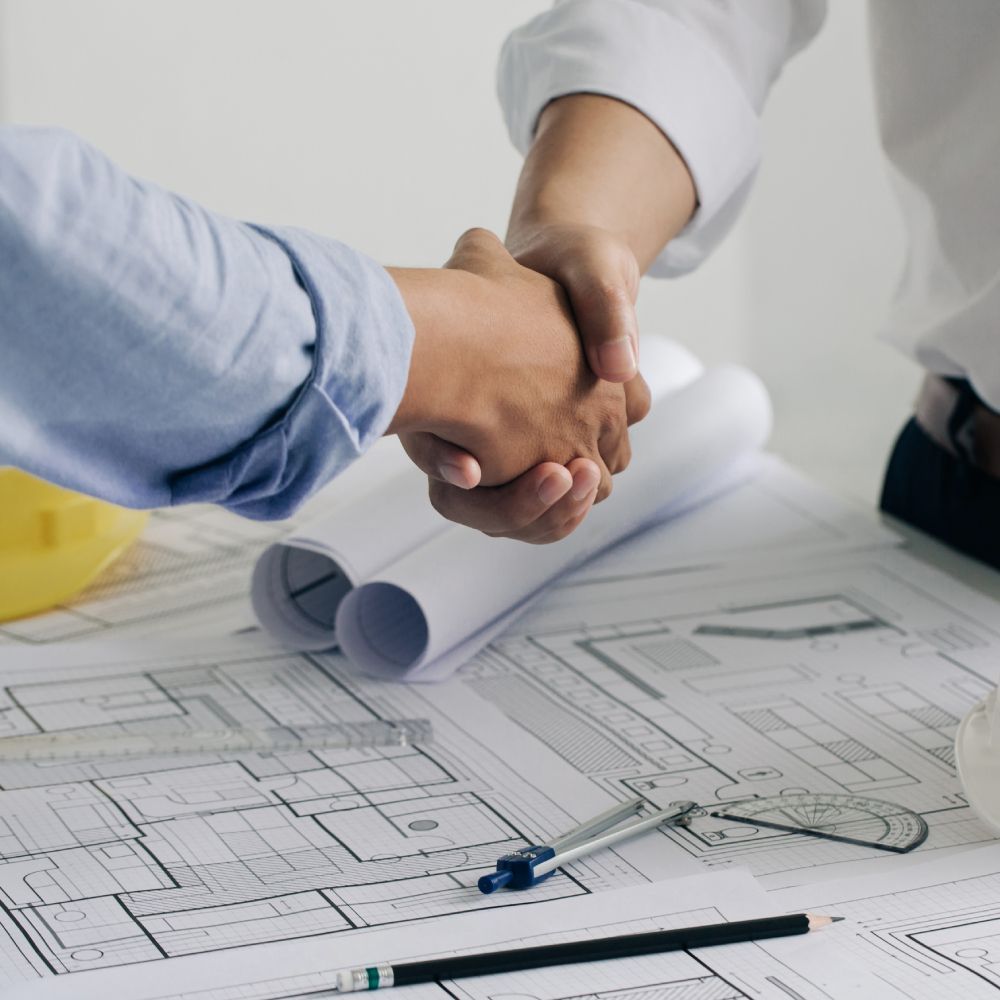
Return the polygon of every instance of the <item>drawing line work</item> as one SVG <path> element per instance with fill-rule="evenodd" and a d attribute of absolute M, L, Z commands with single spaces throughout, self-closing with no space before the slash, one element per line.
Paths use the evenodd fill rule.
<path fill-rule="evenodd" d="M 313 497 L 295 516 L 278 525 L 241 518 L 217 507 L 197 505 L 154 511 L 140 540 L 87 591 L 72 604 L 35 617 L 0 624 L 0 645 L 17 643 L 34 645 L 152 631 L 163 633 L 182 624 L 200 623 L 206 634 L 218 635 L 220 614 L 232 614 L 234 628 L 252 621 L 246 602 L 253 567 L 261 550 L 311 519 L 336 508 L 343 480 Z M 821 551 L 846 544 L 893 544 L 895 537 L 846 505 L 832 499 L 781 462 L 768 455 L 757 478 L 720 501 L 722 507 L 694 514 L 699 523 L 689 524 L 684 545 L 652 545 L 652 551 L 669 551 L 680 565 L 697 565 L 708 559 L 718 562 L 723 555 L 765 549 L 770 545 L 796 543 L 802 550 Z M 753 514 L 754 532 L 741 530 L 747 514 Z M 650 560 L 649 541 L 639 548 L 644 560 Z M 602 564 L 592 570 L 603 574 Z"/>
<path fill-rule="evenodd" d="M 398 963 L 428 955 L 459 955 L 561 943 L 738 920 L 777 912 L 762 889 L 746 873 L 728 872 L 681 877 L 672 884 L 675 892 L 666 900 L 661 886 L 647 884 L 605 893 L 551 901 L 543 906 L 485 910 L 462 916 L 439 916 L 413 926 L 393 925 L 267 945 L 202 960 L 170 959 L 170 977 L 153 977 L 141 966 L 118 966 L 79 977 L 64 976 L 13 992 L 11 1000 L 85 1000 L 126 995 L 138 1000 L 265 1000 L 324 994 L 336 980 L 346 958 L 368 964 L 388 956 Z M 606 997 L 665 998 L 669 1000 L 753 998 L 757 1000 L 828 1000 L 838 989 L 855 993 L 872 982 L 866 971 L 853 970 L 833 933 L 819 950 L 800 937 L 793 951 L 774 940 L 687 951 L 674 951 L 570 966 L 506 973 L 422 985 L 411 992 L 428 1000 L 498 1000 L 515 997 L 560 1000 Z"/>
<path fill-rule="evenodd" d="M 944 996 L 975 1000 L 993 1000 L 1000 995 L 1000 848 L 995 845 L 938 860 L 914 869 L 862 879 L 852 879 L 830 886 L 802 886 L 776 893 L 780 906 L 793 905 L 807 898 L 816 904 L 822 898 L 846 917 L 852 928 L 840 941 L 853 964 L 869 966 L 882 981 L 892 983 L 896 994 L 915 1000 L 934 1000 Z"/>
<path fill-rule="evenodd" d="M 659 807 L 688 798 L 706 807 L 687 828 L 661 832 L 689 856 L 710 867 L 744 863 L 771 885 L 787 884 L 797 870 L 820 878 L 824 869 L 870 857 L 872 843 L 901 849 L 946 850 L 989 841 L 990 835 L 969 810 L 956 775 L 951 747 L 959 719 L 994 683 L 993 661 L 1000 639 L 988 625 L 938 599 L 903 553 L 887 552 L 832 561 L 829 569 L 781 566 L 772 571 L 707 574 L 701 578 L 667 576 L 637 578 L 625 616 L 610 584 L 577 583 L 529 618 L 466 670 L 464 682 L 506 712 L 512 721 L 603 787 L 644 795 Z M 854 816 L 856 839 L 843 829 L 840 844 L 822 843 L 779 827 L 788 825 L 765 804 L 784 802 L 786 813 L 813 803 L 867 802 L 889 804 Z M 754 812 L 753 802 L 763 802 L 758 825 L 726 818 L 733 810 Z"/>
<path fill-rule="evenodd" d="M 192 754 L 0 761 L 0 946 L 6 986 L 39 981 L 73 997 L 73 983 L 148 980 L 151 970 L 225 969 L 239 956 L 274 954 L 435 925 L 439 920 L 517 917 L 640 891 L 662 879 L 733 877 L 744 865 L 771 888 L 866 873 L 874 855 L 889 866 L 904 862 L 870 843 L 901 845 L 925 824 L 928 838 L 915 854 L 940 858 L 991 838 L 968 809 L 946 749 L 959 719 L 993 684 L 1000 635 L 972 597 L 955 606 L 942 588 L 906 556 L 887 548 L 816 556 L 807 562 L 759 561 L 706 571 L 604 560 L 600 577 L 570 579 L 452 679 L 434 686 L 386 684 L 360 677 L 340 655 L 276 652 L 233 637 L 214 649 L 167 644 L 156 654 L 102 645 L 69 647 L 40 670 L 7 671 L 0 692 L 0 742 L 36 735 L 278 727 L 303 732 L 321 725 L 363 726 L 386 720 L 428 719 L 435 735 L 430 744 L 242 751 L 205 748 Z M 653 811 L 689 799 L 701 807 L 686 827 L 662 827 L 574 861 L 529 891 L 481 894 L 475 883 L 501 856 L 526 843 L 545 843 L 589 817 L 637 796 Z M 744 978 L 691 967 L 674 978 L 649 970 L 633 979 L 635 990 L 666 989 L 669 1000 L 692 994 L 822 998 L 809 978 L 777 969 L 774 956 L 761 956 L 749 991 Z M 763 825 L 776 815 L 817 821 L 819 808 L 834 809 L 833 826 L 863 843 L 834 842 Z M 203 999 L 279 995 L 268 970 L 248 976 Z M 611 981 L 586 988 L 610 996 L 625 987 Z M 747 807 L 739 822 L 711 813 Z M 569 996 L 564 982 L 550 991 L 552 1000 Z"/>
<path fill-rule="evenodd" d="M 214 609 L 217 613 L 240 602 L 247 592 L 249 576 L 258 553 L 287 530 L 287 523 L 280 528 L 271 523 L 246 521 L 215 507 L 195 506 L 154 511 L 141 538 L 70 606 L 57 608 L 44 615 L 0 624 L 0 640 L 36 645 L 101 636 L 168 623 L 193 613 Z"/>
<path fill-rule="evenodd" d="M 432 744 L 248 753 L 206 751 L 183 756 L 0 761 L 0 900 L 6 932 L 19 950 L 24 970 L 56 975 L 475 910 L 487 906 L 536 903 L 646 880 L 612 851 L 582 861 L 530 894 L 485 897 L 474 887 L 479 876 L 512 848 L 573 822 L 573 787 L 508 787 L 509 760 L 459 729 L 436 708 Z M 2 690 L 0 725 L 8 738 L 30 733 L 119 732 L 185 723 L 198 728 L 278 725 L 304 731 L 327 723 L 357 727 L 397 715 L 394 706 L 366 701 L 359 687 L 344 683 L 340 658 L 285 655 L 225 659 L 104 672 L 79 671 L 72 679 L 11 683 Z M 514 730 L 498 715 L 497 749 L 510 743 Z M 432 702 L 403 688 L 392 693 L 423 709 Z M 597 789 L 586 788 L 579 805 L 609 802 Z"/>

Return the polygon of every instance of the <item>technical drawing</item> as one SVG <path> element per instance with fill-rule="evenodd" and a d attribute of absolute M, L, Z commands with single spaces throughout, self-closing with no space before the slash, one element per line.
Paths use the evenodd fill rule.
<path fill-rule="evenodd" d="M 858 713 L 889 730 L 900 740 L 904 740 L 941 764 L 946 770 L 953 771 L 955 766 L 954 749 L 954 736 L 961 720 L 959 716 L 942 708 L 923 695 L 904 684 L 890 684 L 873 687 L 861 692 L 846 692 L 839 697 Z"/>
<path fill-rule="evenodd" d="M 962 852 L 904 872 L 849 880 L 834 886 L 803 886 L 780 893 L 781 906 L 833 906 L 852 926 L 852 933 L 840 937 L 850 954 L 844 958 L 858 965 L 870 964 L 881 981 L 892 983 L 894 994 L 914 1000 L 931 1000 L 938 997 L 960 997 L 964 1000 L 986 1000 L 1000 996 L 1000 853 L 995 846 L 976 851 Z"/>
<path fill-rule="evenodd" d="M 78 639 L 169 621 L 195 611 L 220 610 L 239 602 L 248 593 L 250 576 L 259 551 L 284 534 L 295 521 L 276 524 L 245 520 L 212 506 L 192 506 L 154 511 L 140 539 L 69 606 L 59 607 L 44 615 L 0 624 L 0 639 L 36 645 Z"/>
<path fill-rule="evenodd" d="M 889 624 L 843 595 L 822 595 L 799 600 L 790 600 L 741 608 L 727 609 L 724 619 L 718 622 L 699 624 L 693 634 L 776 641 L 806 640 L 829 636 L 847 635 L 854 632 L 890 628 Z"/>
<path fill-rule="evenodd" d="M 25 953 L 34 951 L 50 973 L 60 974 L 349 930 L 497 906 L 532 904 L 584 893 L 615 883 L 641 883 L 645 878 L 613 853 L 579 865 L 531 893 L 484 897 L 474 886 L 479 875 L 513 847 L 566 826 L 570 814 L 530 783 L 508 790 L 509 766 L 445 721 L 439 741 L 429 746 L 389 746 L 246 753 L 204 751 L 180 756 L 0 761 L 0 904 L 5 930 Z M 292 728 L 398 716 L 391 704 L 375 710 L 357 687 L 341 680 L 342 660 L 288 654 L 244 656 L 9 684 L 0 693 L 0 722 L 5 736 L 59 732 L 121 734 L 160 726 L 205 728 L 276 725 Z M 422 696 L 402 690 L 397 695 L 424 710 Z"/>
<path fill-rule="evenodd" d="M 752 703 L 734 706 L 731 710 L 747 727 L 754 730 L 847 791 L 857 793 L 918 783 L 917 777 L 904 771 L 883 754 L 853 738 L 847 731 L 831 724 L 818 713 L 797 700 L 780 696 L 774 699 L 756 700 Z"/>
<path fill-rule="evenodd" d="M 622 597 L 620 584 L 573 583 L 449 681 L 438 685 L 390 685 L 358 677 L 340 656 L 245 651 L 8 678 L 0 691 L 0 736 L 65 731 L 131 732 L 151 727 L 302 726 L 401 718 L 431 718 L 437 739 L 431 745 L 48 762 L 0 761 L 0 947 L 33 975 L 169 962 L 237 947 L 340 935 L 499 906 L 528 907 L 706 869 L 747 867 L 773 888 L 865 869 L 875 851 L 712 818 L 711 810 L 757 800 L 888 799 L 930 827 L 923 854 L 992 840 L 969 810 L 950 762 L 941 751 L 955 721 L 993 684 L 1000 634 L 912 582 L 910 568 L 863 554 L 831 565 L 745 571 L 747 576 L 643 576 Z M 690 798 L 706 809 L 687 829 L 669 827 L 583 859 L 527 893 L 480 894 L 475 880 L 513 847 L 551 837 L 617 801 L 639 794 L 657 809 Z M 707 634 L 700 627 L 725 624 L 805 632 L 776 638 Z M 909 950 L 943 965 L 946 941 L 928 938 L 929 944 L 907 939 Z M 830 630 L 833 625 L 866 620 L 879 627 Z"/>
<path fill-rule="evenodd" d="M 750 995 L 735 985 L 716 975 L 702 975 L 668 982 L 642 982 L 619 989 L 588 991 L 584 993 L 560 994 L 544 993 L 536 991 L 531 993 L 519 992 L 515 995 L 521 1000 L 745 1000 L 749 1000 Z M 456 984 L 458 988 L 457 996 L 479 1000 L 479 995 L 464 991 L 461 984 Z M 488 994 L 485 1000 L 510 1000 L 511 994 Z"/>
<path fill-rule="evenodd" d="M 920 851 L 987 842 L 990 837 L 966 806 L 950 750 L 959 719 L 992 685 L 1000 637 L 864 555 L 854 561 L 825 574 L 804 566 L 795 573 L 749 574 L 745 583 L 720 572 L 714 582 L 687 589 L 669 576 L 638 580 L 627 623 L 560 624 L 571 613 L 558 602 L 531 617 L 519 634 L 503 638 L 464 671 L 464 683 L 507 713 L 510 720 L 601 786 L 644 796 L 659 808 L 685 798 L 700 802 L 706 811 L 686 829 L 664 829 L 661 835 L 710 867 L 744 864 L 776 886 L 797 871 L 871 858 L 869 847 L 814 841 L 712 817 L 732 803 L 818 794 L 825 802 L 868 799 L 891 801 L 916 829 L 926 822 L 930 836 Z M 596 582 L 574 585 L 573 619 L 605 615 L 613 586 Z M 878 819 L 870 836 L 887 834 Z M 917 667 L 911 653 L 922 650 Z"/>
<path fill-rule="evenodd" d="M 962 967 L 1000 991 L 1000 914 L 995 916 L 954 923 L 931 930 L 918 931 L 911 934 L 911 939 L 931 951 L 953 963 Z"/>

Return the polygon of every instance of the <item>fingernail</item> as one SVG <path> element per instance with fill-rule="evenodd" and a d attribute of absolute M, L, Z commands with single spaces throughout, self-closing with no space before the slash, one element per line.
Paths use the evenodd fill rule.
<path fill-rule="evenodd" d="M 633 376 L 638 368 L 634 349 L 630 338 L 626 336 L 614 341 L 599 345 L 597 349 L 597 356 L 603 375 L 614 377 Z"/>
<path fill-rule="evenodd" d="M 600 475 L 594 468 L 580 471 L 574 478 L 571 493 L 572 498 L 577 501 L 583 500 L 596 489 L 600 481 Z"/>
<path fill-rule="evenodd" d="M 464 489 L 468 489 L 467 480 L 463 471 L 459 466 L 446 462 L 440 464 L 438 469 L 440 477 L 451 485 Z"/>
<path fill-rule="evenodd" d="M 552 472 L 541 483 L 538 489 L 538 496 L 543 505 L 549 507 L 563 497 L 571 487 L 572 483 L 568 485 L 564 476 Z"/>

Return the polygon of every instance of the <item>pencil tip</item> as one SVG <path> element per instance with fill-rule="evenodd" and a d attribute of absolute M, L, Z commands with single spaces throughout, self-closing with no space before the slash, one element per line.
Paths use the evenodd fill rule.
<path fill-rule="evenodd" d="M 840 916 L 834 916 L 830 918 L 832 923 L 833 922 L 838 922 L 842 921 L 847 918 Z"/>

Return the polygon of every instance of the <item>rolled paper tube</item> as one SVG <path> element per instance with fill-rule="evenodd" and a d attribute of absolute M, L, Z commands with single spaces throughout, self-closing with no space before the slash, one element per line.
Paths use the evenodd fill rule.
<path fill-rule="evenodd" d="M 380 576 L 386 569 L 452 528 L 427 502 L 427 479 L 413 466 L 395 439 L 380 442 L 325 490 L 325 514 L 263 552 L 254 569 L 250 595 L 259 622 L 279 641 L 298 650 L 329 649 L 337 644 L 336 616 L 342 600 L 358 585 Z M 661 338 L 649 338 L 643 342 L 642 363 L 654 397 L 663 397 L 700 376 L 701 364 L 684 347 Z M 480 537 L 463 529 L 460 538 Z"/>
<path fill-rule="evenodd" d="M 357 668 L 374 675 L 399 679 L 440 679 L 459 667 L 486 644 L 553 581 L 624 538 L 693 504 L 726 470 L 763 445 L 770 431 L 771 411 L 766 389 L 754 374 L 737 366 L 714 369 L 655 402 L 647 419 L 631 429 L 632 459 L 629 469 L 615 477 L 612 497 L 593 509 L 574 533 L 556 544 L 536 546 L 495 538 L 456 525 L 438 532 L 343 597 L 334 623 L 342 650 Z"/>

